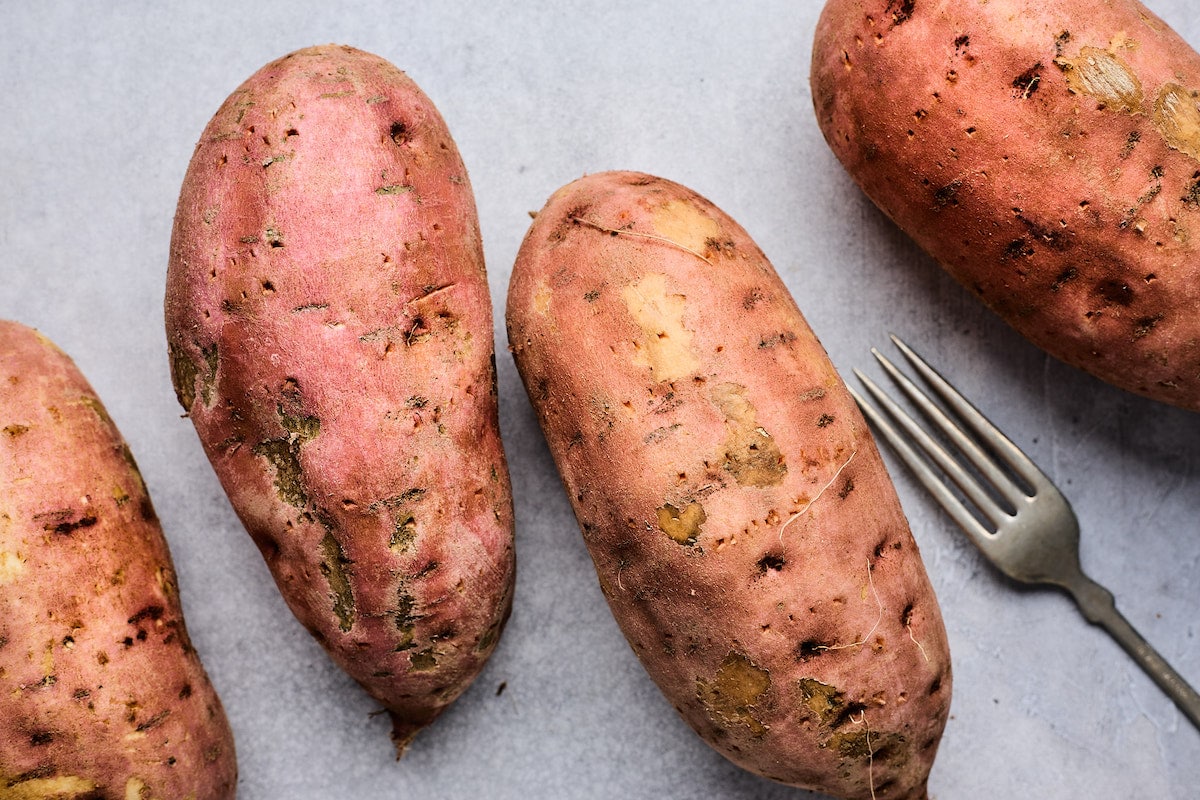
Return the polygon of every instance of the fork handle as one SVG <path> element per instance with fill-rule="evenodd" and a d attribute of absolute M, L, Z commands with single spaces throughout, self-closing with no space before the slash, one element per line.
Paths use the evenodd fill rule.
<path fill-rule="evenodd" d="M 1113 595 L 1101 585 L 1080 574 L 1079 579 L 1067 586 L 1083 614 L 1088 621 L 1105 629 L 1173 701 L 1194 726 L 1200 729 L 1200 696 L 1135 629 L 1116 608 Z"/>

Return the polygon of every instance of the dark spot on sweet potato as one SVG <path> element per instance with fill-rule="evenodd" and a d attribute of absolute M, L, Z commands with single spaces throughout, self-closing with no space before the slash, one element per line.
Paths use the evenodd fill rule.
<path fill-rule="evenodd" d="M 398 590 L 397 599 L 397 607 L 394 613 L 395 623 L 400 635 L 400 639 L 394 650 L 400 652 L 410 649 L 415 646 L 414 639 L 415 624 L 421 617 L 415 614 L 416 604 L 415 599 L 402 587 Z"/>
<path fill-rule="evenodd" d="M 162 618 L 165 612 L 165 608 L 160 605 L 148 605 L 137 612 L 126 621 L 131 625 L 136 625 L 147 619 L 156 621 Z"/>
<path fill-rule="evenodd" d="M 1017 219 L 1022 223 L 1034 239 L 1059 252 L 1064 252 L 1072 248 L 1073 242 L 1070 238 L 1063 236 L 1060 231 L 1031 219 L 1026 216 L 1018 210 L 1016 214 Z"/>
<path fill-rule="evenodd" d="M 1055 51 L 1056 57 L 1061 57 L 1066 44 L 1071 40 L 1071 33 L 1065 30 L 1058 34 L 1055 40 Z"/>
<path fill-rule="evenodd" d="M 56 524 L 47 524 L 44 529 L 60 535 L 68 536 L 77 530 L 91 527 L 97 524 L 98 520 L 97 516 L 93 514 L 89 514 L 74 520 L 63 521 Z"/>
<path fill-rule="evenodd" d="M 1136 320 L 1131 338 L 1131 341 L 1136 341 L 1150 334 L 1164 317 L 1164 314 L 1159 313 L 1152 316 L 1145 316 Z"/>
<path fill-rule="evenodd" d="M 824 428 L 826 427 L 835 421 L 835 416 L 824 412 L 818 419 L 816 424 L 818 428 Z"/>
<path fill-rule="evenodd" d="M 935 209 L 940 209 L 949 205 L 958 206 L 956 195 L 963 184 L 961 180 L 956 179 L 936 190 L 933 197 Z"/>
<path fill-rule="evenodd" d="M 956 50 L 960 50 L 969 46 L 970 42 L 969 34 L 962 34 L 955 38 L 953 43 Z"/>
<path fill-rule="evenodd" d="M 797 340 L 797 335 L 791 331 L 785 331 L 780 333 L 762 337 L 759 342 L 758 347 L 761 349 L 770 349 L 782 345 L 790 344 Z"/>
<path fill-rule="evenodd" d="M 339 628 L 346 633 L 353 627 L 355 616 L 355 603 L 349 577 L 349 569 L 352 563 L 347 557 L 341 544 L 331 530 L 327 532 L 321 543 L 321 559 L 320 570 L 327 580 L 333 599 L 333 610 L 339 621 Z"/>
<path fill-rule="evenodd" d="M 797 660 L 803 662 L 819 655 L 828 648 L 819 641 L 814 639 L 806 639 L 798 644 L 794 650 L 794 654 Z"/>
<path fill-rule="evenodd" d="M 1118 279 L 1107 279 L 1097 283 L 1094 289 L 1094 293 L 1102 298 L 1105 302 L 1127 307 L 1132 304 L 1135 298 L 1134 292 L 1125 281 Z"/>
<path fill-rule="evenodd" d="M 391 124 L 389 131 L 389 137 L 397 146 L 402 146 L 408 143 L 411 139 L 411 133 L 405 123 L 400 121 L 396 121 Z"/>
<path fill-rule="evenodd" d="M 53 776 L 56 768 L 51 764 L 45 764 L 20 774 L 8 780 L 5 784 L 7 788 L 11 788 L 23 783 L 47 778 Z"/>
<path fill-rule="evenodd" d="M 136 732 L 145 732 L 155 727 L 165 721 L 171 715 L 171 710 L 164 710 L 152 717 L 148 720 L 137 725 Z"/>
<path fill-rule="evenodd" d="M 1029 99 L 1040 87 L 1043 66 L 1042 62 L 1038 62 L 1014 78 L 1011 84 L 1016 98 L 1020 100 Z"/>
<path fill-rule="evenodd" d="M 1196 209 L 1200 208 L 1200 172 L 1193 174 L 1191 182 L 1187 186 L 1184 194 L 1180 200 L 1191 209 Z"/>
<path fill-rule="evenodd" d="M 1064 285 L 1072 281 L 1078 277 L 1078 270 L 1074 267 L 1068 267 L 1059 273 L 1050 287 L 1051 292 L 1059 292 Z"/>
<path fill-rule="evenodd" d="M 185 683 L 181 688 L 178 694 L 178 699 L 185 700 L 192 697 L 193 689 L 190 683 Z"/>
<path fill-rule="evenodd" d="M 27 432 L 30 428 L 24 425 L 14 423 L 3 428 L 3 433 L 14 438 Z"/>
<path fill-rule="evenodd" d="M 54 734 L 50 731 L 39 731 L 32 734 L 29 741 L 32 746 L 42 746 L 50 744 L 54 739 Z"/>
<path fill-rule="evenodd" d="M 1034 255 L 1035 251 L 1026 238 L 1013 239 L 1006 247 L 1004 253 L 1006 258 L 1013 260 Z"/>
<path fill-rule="evenodd" d="M 845 500 L 849 494 L 853 492 L 855 485 L 852 477 L 847 477 L 838 492 L 839 499 Z"/>
<path fill-rule="evenodd" d="M 768 553 L 759 559 L 757 563 L 757 567 L 759 574 L 765 574 L 769 569 L 777 572 L 782 571 L 786 563 L 784 556 L 778 553 Z"/>
<path fill-rule="evenodd" d="M 889 0 L 886 12 L 891 16 L 893 27 L 897 27 L 911 18 L 915 8 L 915 0 Z"/>

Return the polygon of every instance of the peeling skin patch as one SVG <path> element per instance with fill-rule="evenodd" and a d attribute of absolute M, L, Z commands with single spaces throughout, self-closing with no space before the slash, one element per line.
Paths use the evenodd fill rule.
<path fill-rule="evenodd" d="M 18 553 L 12 552 L 0 552 L 0 586 L 10 585 L 20 579 L 25 571 L 25 560 Z"/>
<path fill-rule="evenodd" d="M 846 701 L 843 693 L 835 687 L 812 678 L 803 678 L 798 681 L 798 685 L 804 705 L 811 711 L 822 724 L 830 728 L 835 728 L 846 722 L 854 711 Z"/>
<path fill-rule="evenodd" d="M 414 635 L 415 623 L 420 617 L 414 614 L 416 605 L 414 598 L 402 587 L 398 592 L 398 602 L 395 617 L 397 629 L 400 633 L 400 640 L 395 649 L 396 653 L 414 648 Z"/>
<path fill-rule="evenodd" d="M 36 770 L 32 773 L 10 777 L 0 773 L 0 785 L 5 791 L 4 797 L 10 800 L 45 800 L 45 798 L 61 798 L 65 800 L 96 792 L 98 788 L 96 782 L 77 776 L 46 776 L 42 770 Z"/>
<path fill-rule="evenodd" d="M 434 669 L 437 665 L 436 656 L 432 648 L 430 648 L 414 654 L 410 657 L 410 666 L 413 671 L 426 671 Z"/>
<path fill-rule="evenodd" d="M 706 514 L 700 503 L 692 502 L 685 506 L 682 510 L 669 503 L 656 509 L 658 527 L 672 539 L 682 545 L 691 545 L 695 543 L 698 537 L 701 527 L 706 520 Z"/>
<path fill-rule="evenodd" d="M 307 506 L 307 495 L 303 483 L 303 470 L 299 459 L 301 446 L 321 433 L 319 418 L 308 416 L 304 417 L 288 415 L 281 406 L 277 411 L 282 428 L 288 433 L 287 437 L 263 441 L 252 449 L 254 454 L 266 458 L 275 470 L 274 484 L 278 495 L 282 501 L 299 508 Z"/>
<path fill-rule="evenodd" d="M 652 226 L 657 234 L 680 245 L 686 249 L 701 253 L 706 251 L 709 239 L 723 240 L 725 237 L 720 224 L 688 200 L 671 200 L 655 208 L 652 217 Z"/>
<path fill-rule="evenodd" d="M 1194 94 L 1178 84 L 1168 83 L 1162 88 L 1154 105 L 1153 117 L 1156 128 L 1169 146 L 1195 159 L 1200 160 L 1200 107 Z"/>
<path fill-rule="evenodd" d="M 712 720 L 725 728 L 740 727 L 748 728 L 753 736 L 762 736 L 768 729 L 754 716 L 757 705 L 761 703 L 771 686 L 770 673 L 754 664 L 743 654 L 731 650 L 710 682 L 698 677 L 696 684 L 696 695 L 707 711 Z"/>
<path fill-rule="evenodd" d="M 349 580 L 348 569 L 351 563 L 341 545 L 331 532 L 327 532 L 321 543 L 322 556 L 321 571 L 328 581 L 333 597 L 333 611 L 338 618 L 340 629 L 345 632 L 350 631 L 353 625 L 355 613 L 355 607 L 353 595 Z"/>
<path fill-rule="evenodd" d="M 1096 98 L 1102 108 L 1127 113 L 1134 113 L 1140 110 L 1143 98 L 1142 84 L 1126 64 L 1110 52 L 1093 47 L 1083 47 L 1076 59 L 1059 59 L 1055 62 L 1065 73 L 1069 89 L 1075 93 L 1088 95 Z"/>
<path fill-rule="evenodd" d="M 649 273 L 637 282 L 624 287 L 623 297 L 628 310 L 643 336 L 633 360 L 636 365 L 650 368 L 656 381 L 661 382 L 677 380 L 687 376 L 699 369 L 701 363 L 692 350 L 692 332 L 684 326 L 683 318 L 686 307 L 686 295 L 668 293 L 666 276 L 660 273 Z"/>
<path fill-rule="evenodd" d="M 726 417 L 727 436 L 722 461 L 722 467 L 733 475 L 738 484 L 760 487 L 774 486 L 782 482 L 787 472 L 787 466 L 776 442 L 766 430 L 758 425 L 755 408 L 745 397 L 745 387 L 735 383 L 722 383 L 713 390 L 712 400 Z"/>
<path fill-rule="evenodd" d="M 195 382 L 199 371 L 197 365 L 187 356 L 182 347 L 171 345 L 170 349 L 171 374 L 174 389 L 179 403 L 185 411 L 190 411 L 195 400 Z"/>
<path fill-rule="evenodd" d="M 400 552 L 406 551 L 416 538 L 417 529 L 415 517 L 411 514 L 403 514 L 398 517 L 389 541 L 389 547 Z"/>
<path fill-rule="evenodd" d="M 545 315 L 549 313 L 551 307 L 552 291 L 550 287 L 544 283 L 539 283 L 533 299 L 533 306 L 537 313 Z"/>
<path fill-rule="evenodd" d="M 172 382 L 178 401 L 185 411 L 190 412 L 196 398 L 196 380 L 200 375 L 200 367 L 189 358 L 183 347 L 169 345 Z M 218 347 L 215 343 L 207 348 L 202 348 L 201 353 L 208 368 L 207 374 L 203 376 L 201 395 L 206 405 L 211 404 L 211 393 L 219 362 Z"/>
<path fill-rule="evenodd" d="M 867 707 L 860 703 L 847 701 L 843 693 L 835 687 L 812 678 L 802 678 L 797 683 L 803 705 L 820 723 L 822 730 L 818 743 L 821 748 L 832 748 L 842 759 L 867 759 L 887 763 L 895 768 L 902 768 L 909 758 L 903 735 L 869 730 L 865 724 Z"/>

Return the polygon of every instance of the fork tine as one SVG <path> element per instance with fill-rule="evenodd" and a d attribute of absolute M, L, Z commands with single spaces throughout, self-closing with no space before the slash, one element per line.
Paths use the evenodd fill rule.
<path fill-rule="evenodd" d="M 895 334 L 890 334 L 890 338 L 917 372 L 966 424 L 990 446 L 1036 492 L 1054 490 L 1053 483 L 1010 439 L 993 424 L 932 367 Z"/>
<path fill-rule="evenodd" d="M 991 534 L 959 500 L 909 442 L 885 416 L 878 411 L 852 388 L 848 387 L 851 394 L 868 420 L 881 432 L 890 445 L 923 485 L 934 497 L 946 512 L 975 542 L 982 550 L 991 541 Z M 855 373 L 875 399 L 901 424 L 905 426 L 914 440 L 921 442 L 924 450 L 932 446 L 934 452 L 941 450 L 947 460 L 954 461 L 925 432 L 876 385 L 856 368 Z M 987 498 L 986 503 L 996 510 L 994 502 Z"/>
<path fill-rule="evenodd" d="M 860 379 L 871 394 L 919 447 L 963 492 L 994 526 L 999 527 L 1001 522 L 1010 518 L 1010 514 L 999 506 L 992 496 L 987 493 L 974 477 L 965 470 L 960 462 L 945 449 L 905 412 L 875 383 L 859 373 Z M 921 396 L 919 400 L 929 401 Z"/>
<path fill-rule="evenodd" d="M 898 387 L 921 412 L 947 436 L 967 459 L 1007 501 L 1014 511 L 1027 499 L 1025 492 L 1000 470 L 991 456 L 985 452 L 918 387 L 889 360 L 873 347 L 871 352 Z"/>

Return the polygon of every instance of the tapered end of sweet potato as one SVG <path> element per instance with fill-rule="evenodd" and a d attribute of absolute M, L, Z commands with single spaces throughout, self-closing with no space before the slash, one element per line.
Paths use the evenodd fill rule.
<path fill-rule="evenodd" d="M 396 712 L 388 711 L 393 726 L 391 734 L 391 738 L 395 747 L 397 761 L 402 758 L 417 735 L 429 724 L 433 721 L 432 717 L 419 721 L 415 721 L 410 717 L 399 716 Z"/>

